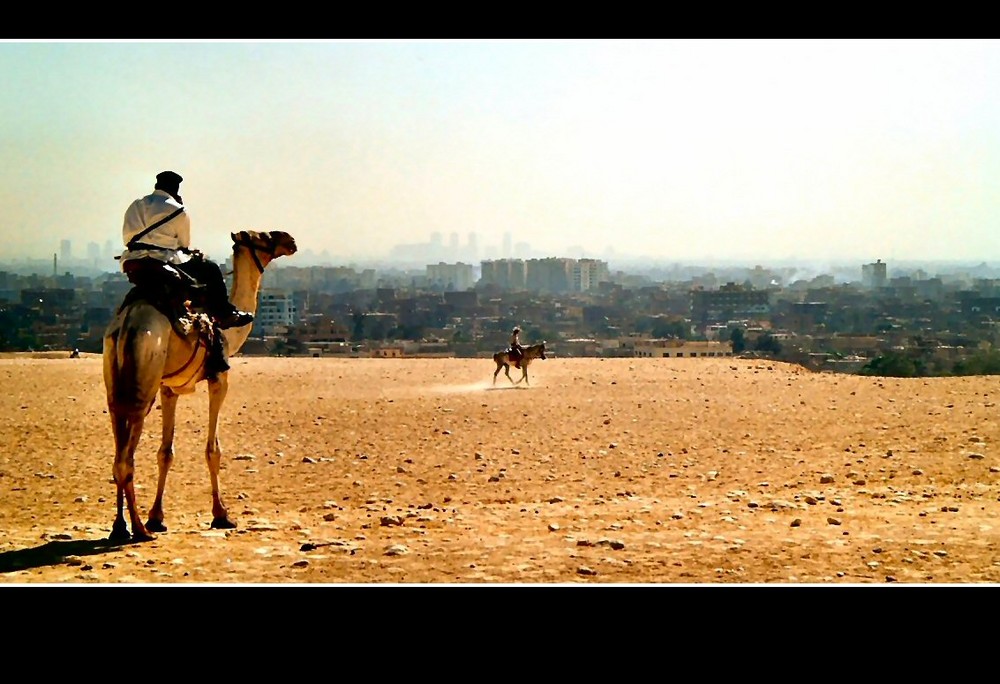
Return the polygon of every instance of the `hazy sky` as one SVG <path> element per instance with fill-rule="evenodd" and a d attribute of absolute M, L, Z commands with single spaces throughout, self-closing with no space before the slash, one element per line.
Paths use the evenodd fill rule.
<path fill-rule="evenodd" d="M 500 244 L 503 232 L 555 257 L 577 244 L 594 254 L 660 256 L 665 260 L 727 259 L 766 264 L 773 259 L 1000 261 L 1000 40 L 702 40 L 534 40 L 0 42 L 0 224 L 6 256 L 50 257 L 66 237 L 81 257 L 88 241 L 120 243 L 123 212 L 130 201 L 151 191 L 156 172 L 170 168 L 185 176 L 181 191 L 190 213 L 195 246 L 222 258 L 230 252 L 229 232 L 246 228 L 287 230 L 306 251 L 328 251 L 334 265 L 384 255 L 396 244 L 429 242 L 431 233 L 479 234 L 480 245 Z"/>

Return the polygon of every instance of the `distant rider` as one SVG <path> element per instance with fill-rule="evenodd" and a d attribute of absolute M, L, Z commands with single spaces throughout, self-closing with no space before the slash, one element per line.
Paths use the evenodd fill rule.
<path fill-rule="evenodd" d="M 516 368 L 520 368 L 520 361 L 523 356 L 524 349 L 519 340 L 519 337 L 521 330 L 519 326 L 515 326 L 512 331 L 510 345 L 510 349 L 509 356 Z"/>

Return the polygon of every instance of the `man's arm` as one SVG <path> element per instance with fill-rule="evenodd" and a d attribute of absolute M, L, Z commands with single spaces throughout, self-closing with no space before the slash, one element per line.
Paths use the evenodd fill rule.
<path fill-rule="evenodd" d="M 186 211 L 178 215 L 174 220 L 176 223 L 176 234 L 180 247 L 186 250 L 190 250 L 190 219 Z"/>
<path fill-rule="evenodd" d="M 122 236 L 123 244 L 127 244 L 131 237 L 137 233 L 142 229 L 142 212 L 138 202 L 133 202 L 126 210 L 123 221 Z"/>

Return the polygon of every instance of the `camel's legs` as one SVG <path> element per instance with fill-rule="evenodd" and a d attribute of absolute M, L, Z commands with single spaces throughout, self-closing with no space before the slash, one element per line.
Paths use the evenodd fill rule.
<path fill-rule="evenodd" d="M 146 412 L 134 412 L 123 415 L 116 414 L 113 408 L 109 407 L 112 419 L 115 442 L 115 459 L 113 469 L 113 474 L 117 489 L 117 513 L 109 540 L 126 540 L 130 536 L 123 516 L 123 504 L 127 505 L 132 528 L 132 538 L 137 541 L 144 541 L 154 539 L 153 535 L 149 534 L 143 525 L 137 509 L 134 487 L 134 454 L 140 439 Z"/>
<path fill-rule="evenodd" d="M 210 474 L 213 504 L 212 509 L 213 517 L 212 528 L 221 529 L 231 529 L 236 527 L 229 517 L 220 495 L 219 477 L 221 454 L 217 431 L 219 414 L 228 390 L 228 372 L 218 374 L 217 380 L 209 380 L 209 426 L 206 447 L 206 458 Z"/>
<path fill-rule="evenodd" d="M 164 516 L 163 507 L 163 501 L 166 479 L 174 457 L 173 443 L 178 395 L 168 387 L 161 386 L 160 394 L 161 402 L 162 435 L 161 444 L 157 453 L 158 477 L 156 496 L 148 516 L 146 526 L 148 530 L 156 532 L 164 532 L 168 529 L 163 523 Z"/>
<path fill-rule="evenodd" d="M 500 371 L 503 366 L 503 364 L 498 362 L 497 365 L 493 378 L 493 383 L 495 386 L 496 379 Z"/>

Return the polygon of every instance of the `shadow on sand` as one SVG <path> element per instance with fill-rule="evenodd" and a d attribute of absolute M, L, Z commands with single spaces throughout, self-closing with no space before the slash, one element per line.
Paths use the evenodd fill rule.
<path fill-rule="evenodd" d="M 51 541 L 36 547 L 10 551 L 0 552 L 0 573 L 5 573 L 53 565 L 66 564 L 68 557 L 79 557 L 99 554 L 119 550 L 125 546 L 134 543 L 130 541 L 124 543 L 105 539 L 93 540 Z"/>
<path fill-rule="evenodd" d="M 530 389 L 530 386 L 517 385 L 515 386 L 493 386 L 485 388 L 488 391 L 513 390 L 525 390 Z"/>

